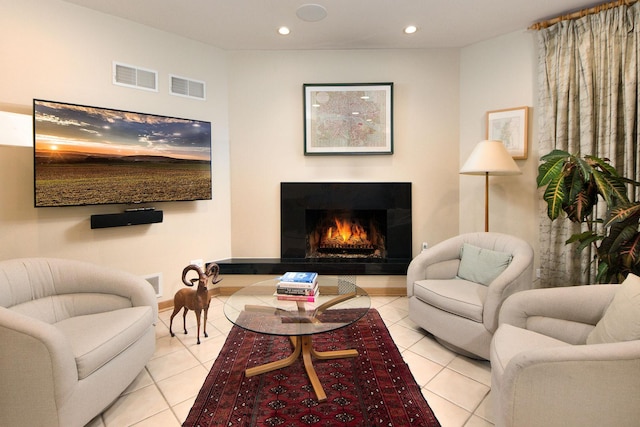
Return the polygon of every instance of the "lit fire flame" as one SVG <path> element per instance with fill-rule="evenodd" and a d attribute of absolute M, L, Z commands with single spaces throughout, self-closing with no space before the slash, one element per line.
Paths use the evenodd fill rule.
<path fill-rule="evenodd" d="M 365 240 L 367 239 L 367 233 L 361 225 L 354 223 L 344 219 L 334 218 L 334 221 L 337 227 L 328 227 L 327 232 L 327 239 L 331 239 L 339 236 L 346 244 L 350 239 Z"/>

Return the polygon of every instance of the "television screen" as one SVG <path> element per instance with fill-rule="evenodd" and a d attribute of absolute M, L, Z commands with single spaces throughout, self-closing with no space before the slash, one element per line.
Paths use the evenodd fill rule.
<path fill-rule="evenodd" d="M 107 204 L 136 204 L 156 202 L 212 199 L 211 142 L 211 123 L 209 122 L 41 100 L 35 99 L 33 121 L 34 131 L 34 189 L 35 207 L 73 206 Z"/>

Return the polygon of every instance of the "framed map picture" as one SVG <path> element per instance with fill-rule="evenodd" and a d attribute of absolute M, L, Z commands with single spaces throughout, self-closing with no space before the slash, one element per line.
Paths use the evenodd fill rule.
<path fill-rule="evenodd" d="M 359 84 L 304 84 L 304 155 L 313 155 L 393 154 L 393 83 L 363 83 Z"/>
<path fill-rule="evenodd" d="M 501 140 L 513 158 L 518 160 L 523 159 L 527 159 L 528 111 L 528 106 L 509 109 L 491 111 L 487 112 L 487 140 Z"/>

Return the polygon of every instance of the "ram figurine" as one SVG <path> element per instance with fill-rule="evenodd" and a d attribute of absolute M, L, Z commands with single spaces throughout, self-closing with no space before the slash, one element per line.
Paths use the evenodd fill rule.
<path fill-rule="evenodd" d="M 189 310 L 194 310 L 197 321 L 197 344 L 200 344 L 200 335 L 201 313 L 204 309 L 204 318 L 203 333 L 204 337 L 208 337 L 206 330 L 207 318 L 211 297 L 207 285 L 210 280 L 213 285 L 223 280 L 219 276 L 219 266 L 215 263 L 210 263 L 205 271 L 197 265 L 191 264 L 184 268 L 182 275 L 182 280 L 185 285 L 192 287 L 197 281 L 197 289 L 192 289 L 184 288 L 177 291 L 174 297 L 174 309 L 170 319 L 170 333 L 172 337 L 176 335 L 172 331 L 172 325 L 173 319 L 178 312 L 183 308 L 183 325 L 184 333 L 187 334 L 186 323 L 186 315 Z M 199 277 L 188 280 L 186 278 L 188 271 L 196 271 Z"/>

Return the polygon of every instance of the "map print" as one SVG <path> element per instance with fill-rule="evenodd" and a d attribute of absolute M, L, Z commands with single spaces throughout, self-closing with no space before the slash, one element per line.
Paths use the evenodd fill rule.
<path fill-rule="evenodd" d="M 514 159 L 527 159 L 527 121 L 528 111 L 527 107 L 519 107 L 514 108 L 487 112 L 487 139 L 501 141 Z"/>
<path fill-rule="evenodd" d="M 518 138 L 522 133 L 522 125 L 519 117 L 506 117 L 504 118 L 496 119 L 491 121 L 490 135 L 490 139 L 502 141 L 508 151 L 512 152 L 518 150 Z"/>
<path fill-rule="evenodd" d="M 334 91 L 321 89 L 310 93 L 311 115 L 309 134 L 310 140 L 310 148 L 330 147 L 337 148 L 366 148 L 370 149 L 383 148 L 388 145 L 388 130 L 390 125 L 387 121 L 387 110 L 389 101 L 386 90 L 344 90 Z"/>

